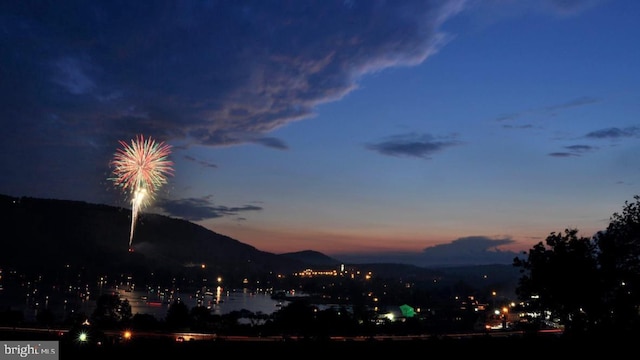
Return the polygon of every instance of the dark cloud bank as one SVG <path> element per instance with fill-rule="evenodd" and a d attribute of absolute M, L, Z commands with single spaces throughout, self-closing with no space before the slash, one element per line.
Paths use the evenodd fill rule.
<path fill-rule="evenodd" d="M 500 246 L 511 244 L 516 242 L 509 238 L 498 239 L 481 236 L 471 236 L 458 239 L 446 244 L 441 244 L 425 248 L 421 253 L 401 252 L 396 252 L 369 254 L 336 254 L 332 256 L 339 260 L 350 263 L 402 263 L 425 267 L 504 264 L 512 264 L 515 257 L 526 258 L 522 253 L 500 250 Z"/>

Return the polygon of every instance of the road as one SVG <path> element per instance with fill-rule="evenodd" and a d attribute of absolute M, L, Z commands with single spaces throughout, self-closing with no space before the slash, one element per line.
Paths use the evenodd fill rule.
<path fill-rule="evenodd" d="M 168 339 L 178 342 L 201 341 L 226 341 L 257 342 L 306 341 L 310 338 L 295 336 L 266 336 L 262 337 L 233 335 L 220 335 L 208 333 L 188 332 L 171 332 L 139 331 L 131 332 L 130 336 L 125 335 L 125 331 L 107 330 L 103 332 L 107 337 L 124 341 L 136 339 Z M 494 338 L 508 338 L 521 337 L 526 334 L 522 331 L 502 331 L 446 334 L 384 335 L 362 336 L 332 336 L 325 340 L 340 342 L 403 341 L 429 340 L 434 338 L 447 339 Z M 11 333 L 19 337 L 21 333 L 28 338 L 37 338 L 39 334 L 46 338 L 57 337 L 61 338 L 67 336 L 70 329 L 62 328 L 15 327 L 14 327 L 0 327 L 0 336 Z M 556 329 L 540 330 L 537 334 L 558 336 L 562 334 L 561 330 Z"/>

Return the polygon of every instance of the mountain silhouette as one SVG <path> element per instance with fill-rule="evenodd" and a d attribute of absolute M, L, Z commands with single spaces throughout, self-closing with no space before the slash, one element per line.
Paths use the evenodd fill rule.
<path fill-rule="evenodd" d="M 204 268 L 227 274 L 239 273 L 252 274 L 267 272 L 291 272 L 303 268 L 305 264 L 295 259 L 262 251 L 224 235 L 218 234 L 199 225 L 183 220 L 155 214 L 140 214 L 136 225 L 131 252 L 129 248 L 129 238 L 131 222 L 131 210 L 122 208 L 76 201 L 44 199 L 24 197 L 18 198 L 2 195 L 0 199 L 0 208 L 3 214 L 3 250 L 0 254 L 0 264 L 6 268 L 16 268 L 24 271 L 46 273 L 72 264 L 77 267 L 83 267 L 97 274 L 166 272 L 171 273 L 189 273 Z"/>
<path fill-rule="evenodd" d="M 246 277 L 277 273 L 290 274 L 307 268 L 336 269 L 341 265 L 356 266 L 362 271 L 371 271 L 379 277 L 397 278 L 425 281 L 436 279 L 443 282 L 454 283 L 458 281 L 505 289 L 512 293 L 519 275 L 518 270 L 509 265 L 424 268 L 413 265 L 389 263 L 357 264 L 344 264 L 339 260 L 312 250 L 279 254 L 266 252 L 188 221 L 157 214 L 142 213 L 138 216 L 131 251 L 129 245 L 131 209 L 76 201 L 0 195 L 0 209 L 3 215 L 2 237 L 3 241 L 0 256 L 0 269 L 14 269 L 26 273 L 58 276 L 69 266 L 84 269 L 88 279 L 105 274 L 131 274 L 141 278 L 153 273 L 157 277 L 173 278 L 178 275 L 193 278 L 205 272 L 223 275 L 228 280 L 240 283 Z"/>

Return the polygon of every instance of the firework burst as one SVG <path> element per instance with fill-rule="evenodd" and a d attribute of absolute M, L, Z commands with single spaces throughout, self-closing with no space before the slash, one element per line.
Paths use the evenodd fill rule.
<path fill-rule="evenodd" d="M 167 176 L 173 174 L 173 164 L 168 158 L 171 152 L 171 146 L 140 135 L 132 139 L 130 145 L 124 141 L 118 141 L 122 147 L 117 150 L 110 164 L 113 168 L 113 178 L 111 178 L 115 185 L 124 191 L 130 193 L 132 206 L 132 218 L 129 242 L 129 248 L 131 248 L 135 226 L 139 214 L 142 208 L 147 205 L 161 186 L 167 183 Z"/>

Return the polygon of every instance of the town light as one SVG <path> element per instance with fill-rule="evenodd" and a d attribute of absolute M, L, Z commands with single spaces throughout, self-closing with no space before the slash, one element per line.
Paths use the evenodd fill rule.
<path fill-rule="evenodd" d="M 88 341 L 88 337 L 87 333 L 83 332 L 80 332 L 78 336 L 78 340 L 81 342 L 85 342 Z"/>

